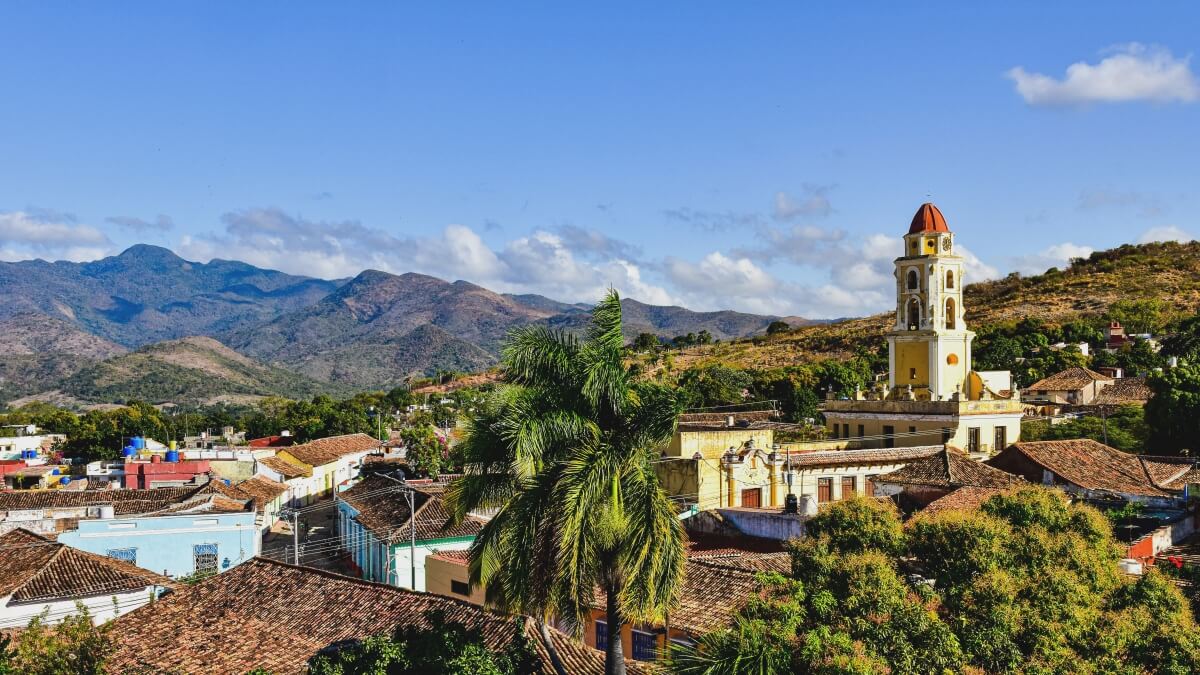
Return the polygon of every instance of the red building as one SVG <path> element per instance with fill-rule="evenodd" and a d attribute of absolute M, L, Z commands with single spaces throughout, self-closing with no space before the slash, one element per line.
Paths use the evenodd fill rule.
<path fill-rule="evenodd" d="M 206 460 L 191 460 L 172 462 L 164 461 L 161 455 L 154 454 L 148 461 L 142 460 L 126 461 L 124 487 L 128 489 L 147 489 L 156 487 L 175 486 L 193 483 L 197 477 L 210 472 L 210 462 Z"/>

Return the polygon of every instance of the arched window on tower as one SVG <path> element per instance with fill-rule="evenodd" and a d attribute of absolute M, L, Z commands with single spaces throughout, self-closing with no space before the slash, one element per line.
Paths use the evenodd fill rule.
<path fill-rule="evenodd" d="M 908 301 L 907 312 L 907 325 L 909 330 L 917 330 L 920 326 L 920 302 L 915 298 L 913 298 Z"/>
<path fill-rule="evenodd" d="M 946 274 L 946 283 L 945 285 L 947 289 L 954 289 L 954 274 L 952 270 L 948 270 Z"/>
<path fill-rule="evenodd" d="M 915 270 L 909 270 L 907 276 L 907 290 L 919 290 L 919 281 L 917 273 Z"/>
<path fill-rule="evenodd" d="M 946 302 L 946 327 L 950 329 L 956 328 L 956 304 L 953 298 L 949 298 Z"/>

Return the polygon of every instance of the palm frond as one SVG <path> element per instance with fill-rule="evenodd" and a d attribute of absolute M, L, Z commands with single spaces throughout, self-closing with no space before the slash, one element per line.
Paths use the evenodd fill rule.
<path fill-rule="evenodd" d="M 627 472 L 623 477 L 623 496 L 626 528 L 622 539 L 621 566 L 625 573 L 625 582 L 620 599 L 623 613 L 630 618 L 647 621 L 663 619 L 663 613 L 670 609 L 680 589 L 686 556 L 686 541 L 682 525 L 677 516 L 674 505 L 662 488 L 652 467 L 642 466 Z"/>
<path fill-rule="evenodd" d="M 574 373 L 580 348 L 578 338 L 571 334 L 543 326 L 533 325 L 515 329 L 510 333 L 502 355 L 502 363 L 506 379 L 511 382 L 534 386 L 569 386 L 574 379 Z"/>

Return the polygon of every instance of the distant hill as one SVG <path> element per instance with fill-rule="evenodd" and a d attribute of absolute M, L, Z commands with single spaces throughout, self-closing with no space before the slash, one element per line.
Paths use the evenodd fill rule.
<path fill-rule="evenodd" d="M 1055 325 L 1079 318 L 1094 319 L 1102 317 L 1110 305 L 1119 300 L 1157 299 L 1169 313 L 1194 314 L 1200 311 L 1200 242 L 1165 242 L 1139 245 L 1125 245 L 1109 250 L 1095 252 L 1085 259 L 1078 259 L 1063 270 L 1054 269 L 1036 276 L 1010 275 L 1002 279 L 970 284 L 963 290 L 967 326 L 973 329 L 1015 322 L 1027 317 L 1039 318 Z M 893 312 L 805 327 L 781 335 L 688 350 L 674 359 L 677 369 L 704 363 L 718 363 L 745 368 L 779 367 L 827 357 L 846 357 L 860 347 L 880 347 L 895 318 Z"/>
<path fill-rule="evenodd" d="M 654 334 L 665 339 L 706 330 L 717 340 L 726 340 L 764 333 L 769 324 L 776 320 L 782 320 L 794 326 L 808 325 L 816 322 L 796 317 L 782 317 L 743 313 L 729 310 L 704 312 L 698 312 L 675 306 L 660 306 L 650 305 L 631 299 L 622 299 L 623 331 L 629 339 L 643 332 Z M 586 326 L 590 320 L 589 307 L 572 308 L 547 320 L 550 325 L 578 331 Z"/>
<path fill-rule="evenodd" d="M 126 348 L 84 331 L 66 321 L 31 312 L 0 317 L 0 402 L 30 393 L 46 383 L 61 380 L 98 361 L 124 353 Z"/>
<path fill-rule="evenodd" d="M 566 330 L 582 330 L 590 320 L 587 306 L 560 303 L 538 295 L 503 295 L 464 281 L 449 282 L 413 272 L 398 276 L 369 269 L 314 305 L 283 315 L 269 323 L 228 332 L 223 338 L 233 348 L 266 362 L 330 382 L 358 387 L 391 387 L 414 375 L 430 375 L 437 371 L 474 371 L 495 364 L 505 338 L 512 328 L 539 323 Z M 762 332 L 774 318 L 735 312 L 694 312 L 678 307 L 659 307 L 624 299 L 627 336 L 649 331 L 665 338 L 706 329 L 719 340 Z"/>
<path fill-rule="evenodd" d="M 154 357 L 155 375 L 166 377 L 160 342 L 206 335 L 255 360 L 329 385 L 334 391 L 394 387 L 413 375 L 431 375 L 441 371 L 476 371 L 495 364 L 508 331 L 520 326 L 541 324 L 572 331 L 581 330 L 589 323 L 589 304 L 562 302 L 536 294 L 500 294 L 466 281 L 450 282 L 417 273 L 396 275 L 368 269 L 351 280 L 328 281 L 286 274 L 233 261 L 190 262 L 161 247 L 137 245 L 116 256 L 88 263 L 30 261 L 0 264 L 0 344 L 27 345 L 20 354 L 0 352 L 0 402 L 34 392 L 59 389 L 66 398 L 78 393 L 88 401 L 146 398 L 205 400 L 215 393 L 214 386 L 190 376 L 186 380 L 195 390 L 158 383 L 139 383 L 126 376 L 124 365 Z M 729 311 L 695 312 L 679 307 L 660 307 L 624 299 L 627 337 L 649 331 L 665 339 L 706 330 L 719 341 L 761 333 L 776 318 Z M 278 391 L 280 382 L 239 383 L 231 393 Z M 126 349 L 138 349 L 125 360 L 105 361 Z M 805 320 L 788 317 L 795 326 Z"/>
<path fill-rule="evenodd" d="M 31 397 L 63 402 L 92 403 L 122 403 L 132 398 L 153 403 L 198 404 L 245 401 L 264 396 L 308 397 L 331 388 L 327 385 L 316 382 L 297 374 L 259 364 L 210 338 L 191 337 L 158 343 L 84 367 L 60 382 L 55 390 Z"/>
<path fill-rule="evenodd" d="M 0 262 L 0 317 L 34 312 L 69 321 L 84 331 L 129 348 L 190 335 L 213 335 L 231 328 L 269 320 L 283 313 L 313 304 L 339 286 L 338 282 L 295 276 L 234 261 L 214 260 L 206 264 L 187 261 L 165 248 L 138 244 L 118 255 L 87 263 L 32 261 Z"/>

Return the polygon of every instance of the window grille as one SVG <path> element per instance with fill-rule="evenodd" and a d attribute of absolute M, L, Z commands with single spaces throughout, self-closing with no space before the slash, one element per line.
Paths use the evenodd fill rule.
<path fill-rule="evenodd" d="M 132 564 L 137 564 L 136 548 L 131 547 L 129 548 L 120 548 L 107 550 L 106 555 L 111 558 Z"/>
<path fill-rule="evenodd" d="M 657 659 L 658 651 L 658 644 L 656 636 L 654 634 L 636 630 L 632 630 L 632 636 L 633 648 L 632 652 L 634 660 L 643 661 L 652 661 Z"/>
<path fill-rule="evenodd" d="M 600 650 L 606 650 L 608 645 L 608 627 L 606 622 L 601 621 L 597 621 L 595 630 L 596 648 Z"/>
<path fill-rule="evenodd" d="M 218 572 L 218 544 L 203 544 L 193 545 L 194 572 L 199 573 L 214 574 Z"/>

